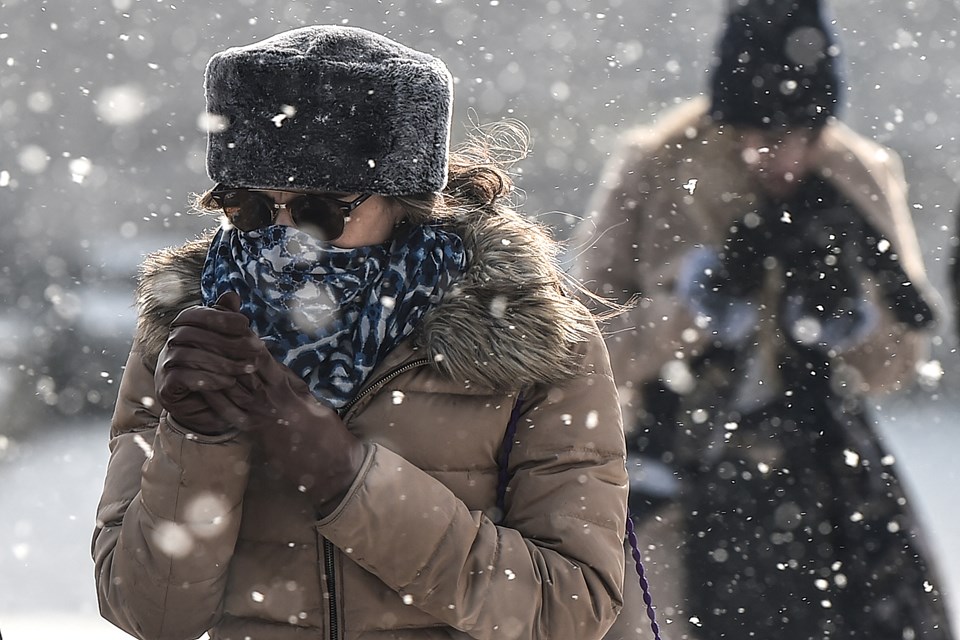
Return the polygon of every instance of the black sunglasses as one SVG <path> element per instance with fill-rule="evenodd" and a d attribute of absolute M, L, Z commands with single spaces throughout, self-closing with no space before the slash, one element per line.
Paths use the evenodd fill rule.
<path fill-rule="evenodd" d="M 273 223 L 280 209 L 287 208 L 298 228 L 323 240 L 330 241 L 339 238 L 343 233 L 346 219 L 350 213 L 371 196 L 371 194 L 362 194 L 351 202 L 345 202 L 332 197 L 314 194 L 302 194 L 283 204 L 277 204 L 267 193 L 241 188 L 231 188 L 218 183 L 210 193 L 211 197 L 233 226 L 246 232 L 261 228 Z"/>

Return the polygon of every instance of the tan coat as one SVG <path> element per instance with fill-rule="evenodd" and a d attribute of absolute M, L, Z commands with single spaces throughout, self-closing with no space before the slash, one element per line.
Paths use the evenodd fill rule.
<path fill-rule="evenodd" d="M 642 382 L 671 377 L 669 363 L 687 360 L 705 345 L 709 333 L 698 328 L 686 306 L 674 295 L 675 278 L 682 261 L 693 246 L 721 244 L 731 223 L 755 205 L 759 188 L 745 167 L 732 130 L 725 131 L 706 116 L 706 99 L 696 99 L 674 108 L 652 126 L 630 132 L 607 165 L 590 206 L 590 215 L 577 231 L 575 246 L 585 246 L 575 274 L 594 290 L 622 300 L 638 292 L 643 297 L 632 311 L 619 317 L 607 333 L 614 374 L 621 391 L 625 426 L 630 430 L 642 409 L 639 387 Z M 937 299 L 927 280 L 906 197 L 906 186 L 900 161 L 895 153 L 855 133 L 840 122 L 826 125 L 814 151 L 814 169 L 843 193 L 891 240 L 908 275 L 929 299 Z M 860 346 L 842 355 L 847 371 L 863 393 L 897 389 L 912 378 L 917 361 L 926 353 L 927 335 L 903 328 L 886 309 L 871 336 Z M 773 346 L 778 336 L 760 342 Z"/>
<path fill-rule="evenodd" d="M 122 382 L 111 430 L 111 455 L 92 546 L 102 615 L 133 635 L 150 640 L 195 638 L 208 630 L 215 640 L 503 638 L 569 640 L 601 638 L 621 608 L 627 483 L 623 434 L 617 396 L 603 342 L 581 306 L 559 293 L 542 276 L 551 269 L 540 232 L 517 216 L 496 217 L 479 212 L 460 229 L 472 258 L 467 278 L 426 319 L 420 336 L 401 345 L 381 363 L 344 417 L 348 429 L 371 445 L 361 472 L 338 510 L 318 522 L 302 497 L 262 463 L 243 434 L 198 438 L 169 425 L 154 396 L 153 365 L 174 314 L 197 301 L 198 273 L 205 249 L 203 240 L 152 257 L 141 281 L 139 331 Z M 497 514 L 498 456 L 511 410 L 523 390 L 522 416 L 510 457 L 505 514 Z"/>

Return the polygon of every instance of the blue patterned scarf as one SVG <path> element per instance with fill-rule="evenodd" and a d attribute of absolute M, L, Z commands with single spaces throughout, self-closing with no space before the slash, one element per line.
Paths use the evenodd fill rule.
<path fill-rule="evenodd" d="M 203 304 L 212 305 L 223 292 L 235 291 L 242 300 L 241 312 L 251 319 L 251 327 L 263 340 L 274 357 L 302 377 L 318 399 L 338 410 L 348 403 L 377 364 L 413 331 L 422 317 L 443 295 L 466 268 L 466 254 L 460 237 L 428 225 L 401 225 L 391 243 L 351 249 L 341 249 L 289 226 L 273 225 L 251 232 L 220 228 L 210 245 L 200 281 Z"/>

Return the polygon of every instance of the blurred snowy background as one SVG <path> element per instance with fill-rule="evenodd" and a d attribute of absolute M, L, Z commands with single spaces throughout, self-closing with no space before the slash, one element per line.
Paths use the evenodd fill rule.
<path fill-rule="evenodd" d="M 454 141 L 461 140 L 475 124 L 512 116 L 528 124 L 535 142 L 532 156 L 519 165 L 527 212 L 540 217 L 565 239 L 580 215 L 616 136 L 627 127 L 650 120 L 669 103 L 704 91 L 724 0 L 545 0 L 311 2 L 291 0 L 168 1 L 164 0 L 0 0 L 0 391 L 0 628 L 5 638 L 120 637 L 97 618 L 88 545 L 106 457 L 107 421 L 133 328 L 132 283 L 142 253 L 192 237 L 208 223 L 187 212 L 188 194 L 205 189 L 202 72 L 211 53 L 309 23 L 341 23 L 369 28 L 444 58 L 456 79 Z M 830 4 L 845 57 L 847 88 L 844 120 L 901 153 L 911 185 L 910 200 L 930 276 L 947 298 L 947 263 L 957 239 L 953 216 L 960 192 L 960 0 L 834 0 Z M 945 370 L 898 397 L 883 401 L 883 426 L 943 555 L 945 579 L 960 591 L 960 519 L 952 505 L 952 488 L 959 482 L 952 458 L 960 452 L 957 338 L 950 307 L 931 355 Z"/>

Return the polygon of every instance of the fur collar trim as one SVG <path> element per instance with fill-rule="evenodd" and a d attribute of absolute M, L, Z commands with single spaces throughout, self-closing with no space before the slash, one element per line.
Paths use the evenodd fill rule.
<path fill-rule="evenodd" d="M 437 307 L 427 313 L 414 340 L 436 371 L 451 378 L 502 390 L 565 380 L 577 374 L 579 363 L 574 346 L 595 331 L 592 316 L 586 308 L 563 290 L 563 276 L 557 264 L 557 244 L 542 226 L 512 211 L 481 210 L 463 211 L 449 227 L 463 238 L 469 257 L 468 271 Z M 200 302 L 199 277 L 213 231 L 189 242 L 150 254 L 142 265 L 137 291 L 138 319 L 136 343 L 150 364 L 154 363 L 167 338 L 170 323 L 181 310 Z"/>

